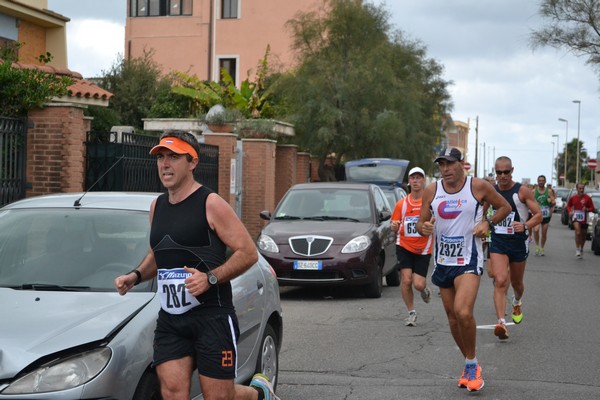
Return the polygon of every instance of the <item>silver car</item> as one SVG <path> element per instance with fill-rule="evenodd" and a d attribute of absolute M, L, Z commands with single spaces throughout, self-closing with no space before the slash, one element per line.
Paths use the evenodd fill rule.
<path fill-rule="evenodd" d="M 135 268 L 147 251 L 149 243 L 149 206 L 158 194 L 130 193 L 82 193 L 44 196 L 22 200 L 0 208 L 0 355 L 0 399 L 160 399 L 156 372 L 151 368 L 153 332 L 160 304 L 156 292 L 156 280 L 148 281 L 137 286 L 125 296 L 119 296 L 114 287 L 114 278 Z M 278 358 L 282 337 L 282 315 L 277 280 L 270 265 L 259 255 L 259 261 L 243 275 L 233 281 L 233 292 L 241 333 L 238 345 L 238 383 L 247 383 L 255 372 L 263 372 L 277 385 Z M 198 381 L 194 373 L 192 398 L 201 398 Z"/>

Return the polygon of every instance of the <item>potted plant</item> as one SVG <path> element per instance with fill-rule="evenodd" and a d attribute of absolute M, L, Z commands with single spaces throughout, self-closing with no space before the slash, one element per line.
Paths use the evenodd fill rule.
<path fill-rule="evenodd" d="M 212 132 L 219 133 L 229 133 L 233 132 L 236 124 L 242 117 L 241 112 L 237 110 L 226 109 L 222 107 L 216 108 L 214 107 L 202 118 Z"/>
<path fill-rule="evenodd" d="M 250 138 L 273 139 L 277 139 L 278 133 L 275 129 L 276 121 L 269 119 L 246 119 L 239 122 L 236 127 L 236 132 L 240 138 Z"/>

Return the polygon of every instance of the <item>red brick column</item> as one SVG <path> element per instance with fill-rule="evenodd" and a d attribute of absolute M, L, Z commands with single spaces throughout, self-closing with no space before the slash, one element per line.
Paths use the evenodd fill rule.
<path fill-rule="evenodd" d="M 310 154 L 305 152 L 297 153 L 296 168 L 296 183 L 303 183 L 310 182 L 311 180 L 310 172 L 311 164 Z"/>
<path fill-rule="evenodd" d="M 250 234 L 253 239 L 257 238 L 265 222 L 259 216 L 260 211 L 265 210 L 273 210 L 275 206 L 275 178 L 276 156 L 276 141 L 267 139 L 242 139 L 243 149 L 243 173 L 242 214 L 241 218 Z"/>
<path fill-rule="evenodd" d="M 83 108 L 70 104 L 52 104 L 42 109 L 30 110 L 28 117 L 30 123 L 33 127 L 27 130 L 27 157 L 26 178 L 31 187 L 26 192 L 27 197 L 44 194 L 83 191 L 85 182 L 84 178 L 85 170 L 85 148 L 86 132 L 90 126 L 90 120 L 85 118 L 83 114 Z"/>
<path fill-rule="evenodd" d="M 229 133 L 208 133 L 204 132 L 203 134 L 206 144 L 215 145 L 219 147 L 219 164 L 218 171 L 219 175 L 218 190 L 219 195 L 227 201 L 235 209 L 236 197 L 230 193 L 231 167 L 231 159 L 236 160 L 236 149 L 237 135 Z M 239 169 L 241 166 L 237 166 Z"/>
<path fill-rule="evenodd" d="M 276 180 L 275 187 L 275 196 L 274 203 L 276 206 L 290 187 L 296 183 L 297 169 L 297 152 L 298 146 L 294 145 L 277 145 L 276 152 L 276 172 L 275 176 Z"/>

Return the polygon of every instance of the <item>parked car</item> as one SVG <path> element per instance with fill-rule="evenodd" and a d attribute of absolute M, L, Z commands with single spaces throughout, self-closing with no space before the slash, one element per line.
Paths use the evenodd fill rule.
<path fill-rule="evenodd" d="M 143 400 L 160 398 L 157 377 L 151 365 L 153 349 L 153 334 L 160 303 L 156 293 L 157 283 L 154 279 L 141 283 L 124 296 L 120 296 L 114 287 L 114 278 L 133 269 L 147 253 L 149 240 L 149 206 L 158 194 L 108 193 L 91 192 L 86 194 L 64 194 L 25 199 L 0 208 L 0 318 L 1 324 L 0 399 L 134 399 Z M 271 268 L 262 256 L 245 274 L 232 281 L 235 306 L 238 312 L 241 336 L 238 345 L 238 382 L 248 382 L 255 372 L 262 372 L 277 383 L 279 353 L 282 337 L 282 312 L 277 281 Z M 201 398 L 197 376 L 192 379 L 192 398 Z"/>
<path fill-rule="evenodd" d="M 353 285 L 363 287 L 366 297 L 375 298 L 381 297 L 384 275 L 388 286 L 399 286 L 399 277 L 396 265 L 395 244 L 395 234 L 390 227 L 391 209 L 380 188 L 373 184 L 338 182 L 299 183 L 290 188 L 273 212 L 261 211 L 261 217 L 269 222 L 263 229 L 257 242 L 259 250 L 276 271 L 278 282 L 283 286 L 336 285 Z"/>
<path fill-rule="evenodd" d="M 382 190 L 393 212 L 393 210 L 397 202 L 401 199 L 407 196 L 406 192 L 403 188 L 399 187 L 391 186 L 386 187 L 381 187 Z"/>
<path fill-rule="evenodd" d="M 564 225 L 569 225 L 569 217 L 567 209 L 567 205 L 568 201 L 576 192 L 575 188 L 570 188 L 566 196 L 564 201 L 564 205 L 561 212 L 561 223 Z"/>
<path fill-rule="evenodd" d="M 600 192 L 594 192 L 590 194 L 590 195 L 594 204 L 595 212 L 590 212 L 588 216 L 588 230 L 586 238 L 591 240 L 591 248 L 595 255 L 600 255 Z"/>
<path fill-rule="evenodd" d="M 353 182 L 373 183 L 381 187 L 395 186 L 404 188 L 402 183 L 409 164 L 409 160 L 384 158 L 369 158 L 349 161 L 344 164 L 346 181 Z"/>
<path fill-rule="evenodd" d="M 567 199 L 569 197 L 567 197 L 571 189 L 562 187 L 556 187 L 554 189 L 556 200 L 556 204 L 554 208 L 554 213 L 562 213 L 563 208 L 566 207 Z"/>

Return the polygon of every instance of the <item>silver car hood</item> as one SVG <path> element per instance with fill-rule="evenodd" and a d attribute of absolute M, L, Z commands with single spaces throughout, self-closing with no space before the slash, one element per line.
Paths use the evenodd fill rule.
<path fill-rule="evenodd" d="M 24 368 L 41 357 L 60 351 L 88 343 L 104 339 L 127 319 L 151 301 L 156 293 L 130 293 L 123 297 L 117 293 L 69 292 L 16 290 L 5 288 L 0 288 L 0 322 L 0 379 L 12 378 Z"/>

